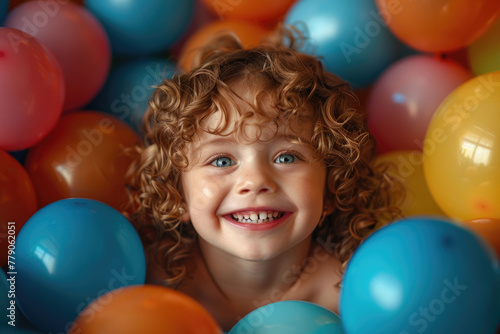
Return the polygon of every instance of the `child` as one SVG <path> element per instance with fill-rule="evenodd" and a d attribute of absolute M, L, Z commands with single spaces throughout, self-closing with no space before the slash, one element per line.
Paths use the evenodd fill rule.
<path fill-rule="evenodd" d="M 301 300 L 313 302 L 338 313 L 339 288 L 343 270 L 357 246 L 372 232 L 378 221 L 395 219 L 399 211 L 389 205 L 396 185 L 386 174 L 371 167 L 374 146 L 361 114 L 355 110 L 357 99 L 347 84 L 334 75 L 326 72 L 316 58 L 294 51 L 293 39 L 288 37 L 288 47 L 275 43 L 244 50 L 234 36 L 226 35 L 214 40 L 197 57 L 199 64 L 190 71 L 163 82 L 153 93 L 145 119 L 146 148 L 132 167 L 137 208 L 132 218 L 142 236 L 149 256 L 148 282 L 170 286 L 195 298 L 211 313 L 224 330 L 229 330 L 242 317 L 260 306 L 282 300 Z"/>

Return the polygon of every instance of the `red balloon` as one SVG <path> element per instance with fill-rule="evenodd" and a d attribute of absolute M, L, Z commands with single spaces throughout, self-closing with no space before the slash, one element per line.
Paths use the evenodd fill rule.
<path fill-rule="evenodd" d="M 111 61 L 111 53 L 110 44 L 106 33 L 100 22 L 84 7 L 69 2 L 41 0 L 43 1 L 29 1 L 18 6 L 9 13 L 4 23 L 5 26 L 18 29 L 36 37 L 50 49 L 58 60 L 63 72 L 66 86 L 66 93 L 63 110 L 70 110 L 83 107 L 95 97 L 102 87 L 108 75 Z"/>
<path fill-rule="evenodd" d="M 17 160 L 5 151 L 0 150 L 0 266 L 4 266 L 7 264 L 8 246 L 15 243 L 12 237 L 16 235 L 25 223 L 37 210 L 37 200 L 32 182 L 24 168 Z"/>
<path fill-rule="evenodd" d="M 368 105 L 368 123 L 370 130 L 376 139 L 380 152 L 386 152 L 398 150 L 422 150 L 427 129 L 434 113 L 445 97 L 461 84 L 471 78 L 470 72 L 456 62 L 426 55 L 415 55 L 403 59 L 390 66 L 376 81 L 370 94 Z"/>
<path fill-rule="evenodd" d="M 130 286 L 109 292 L 96 299 L 82 311 L 73 324 L 69 332 L 71 334 L 125 333 L 172 334 L 222 334 L 222 331 L 214 319 L 197 301 L 182 293 L 169 288 L 155 285 L 143 285 L 141 286 Z"/>
<path fill-rule="evenodd" d="M 17 29 L 0 27 L 0 148 L 9 151 L 23 150 L 37 143 L 50 132 L 57 122 L 61 114 L 64 100 L 64 83 L 63 74 L 58 62 L 52 53 L 37 39 Z"/>
<path fill-rule="evenodd" d="M 134 157 L 126 152 L 127 148 L 131 148 L 136 145 L 141 145 L 141 140 L 135 131 L 123 121 L 113 115 L 89 111 L 71 112 L 63 116 L 54 129 L 44 140 L 30 149 L 27 155 L 25 165 L 34 185 L 40 208 L 59 199 L 74 197 L 80 197 L 94 199 L 105 203 L 120 211 L 124 211 L 129 201 L 128 193 L 126 187 L 127 180 L 125 174 Z"/>

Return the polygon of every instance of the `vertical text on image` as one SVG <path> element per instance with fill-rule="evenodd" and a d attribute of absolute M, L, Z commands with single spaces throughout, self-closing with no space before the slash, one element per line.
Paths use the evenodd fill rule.
<path fill-rule="evenodd" d="M 7 296 L 9 303 L 7 309 L 7 318 L 9 319 L 8 324 L 15 327 L 16 315 L 16 303 L 15 292 L 16 278 L 15 253 L 16 226 L 15 222 L 8 222 L 7 227 L 8 228 L 7 233 L 8 246 L 7 257 L 7 266 L 8 270 L 6 274 L 8 275 L 7 281 L 9 288 L 7 292 Z"/>

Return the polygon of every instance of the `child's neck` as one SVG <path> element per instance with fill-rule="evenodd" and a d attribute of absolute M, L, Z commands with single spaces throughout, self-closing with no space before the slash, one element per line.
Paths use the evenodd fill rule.
<path fill-rule="evenodd" d="M 201 255 L 205 263 L 206 268 L 215 284 L 223 295 L 230 301 L 240 303 L 250 303 L 257 307 L 278 299 L 282 299 L 289 291 L 293 290 L 295 283 L 299 280 L 301 271 L 309 254 L 311 243 L 311 238 L 308 238 L 298 245 L 275 258 L 267 261 L 250 261 L 233 256 L 200 241 L 200 249 Z"/>

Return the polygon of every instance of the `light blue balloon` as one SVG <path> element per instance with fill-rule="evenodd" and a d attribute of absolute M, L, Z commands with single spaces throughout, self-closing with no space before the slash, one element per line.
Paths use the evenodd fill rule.
<path fill-rule="evenodd" d="M 16 242 L 16 293 L 19 306 L 24 314 L 33 325 L 47 332 L 66 332 L 78 314 L 95 299 L 108 292 L 121 287 L 145 283 L 145 256 L 139 236 L 128 220 L 116 210 L 106 204 L 90 199 L 73 198 L 54 202 L 42 208 L 31 217 L 20 230 Z"/>
<path fill-rule="evenodd" d="M 350 82 L 355 89 L 367 86 L 374 82 L 381 73 L 385 69 L 399 57 L 399 53 L 403 45 L 389 30 L 379 14 L 374 0 L 299 0 L 289 10 L 285 19 L 285 23 L 293 25 L 300 29 L 307 40 L 301 51 L 321 58 L 327 70 Z"/>
<path fill-rule="evenodd" d="M 272 303 L 261 307 L 251 312 L 241 319 L 229 332 L 229 334 L 302 334 L 306 333 L 315 334 L 344 334 L 340 318 L 337 314 L 325 308 L 313 303 L 302 301 L 291 300 Z"/>
<path fill-rule="evenodd" d="M 340 300 L 340 312 L 346 332 L 350 334 L 385 334 L 389 333 L 404 334 L 422 333 L 429 334 L 453 333 L 458 334 L 491 334 L 495 332 L 500 320 L 500 278 L 498 260 L 489 247 L 476 235 L 455 223 L 444 218 L 414 216 L 394 223 L 382 228 L 366 239 L 356 251 L 349 263 L 345 273 Z"/>
<path fill-rule="evenodd" d="M 139 133 L 144 113 L 148 106 L 149 99 L 155 88 L 158 85 L 164 80 L 172 78 L 177 69 L 175 64 L 162 58 L 149 58 L 145 59 L 133 59 L 118 63 L 113 65 L 107 80 L 100 92 L 86 108 L 113 114 L 115 116 L 123 120 Z"/>
<path fill-rule="evenodd" d="M 148 55 L 166 51 L 169 46 L 179 39 L 182 34 L 187 28 L 194 14 L 194 0 L 150 0 L 146 1 L 138 0 L 117 1 L 113 0 L 86 0 L 85 5 L 103 25 L 108 35 L 112 49 L 113 55 Z"/>

